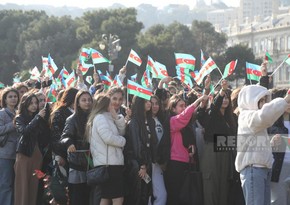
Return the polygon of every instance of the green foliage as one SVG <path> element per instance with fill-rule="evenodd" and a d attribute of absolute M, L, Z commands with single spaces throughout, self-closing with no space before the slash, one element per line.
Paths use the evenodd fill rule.
<path fill-rule="evenodd" d="M 214 27 L 208 22 L 193 21 L 191 28 L 183 24 L 176 22 L 166 25 L 160 24 L 152 26 L 144 32 L 140 31 L 144 28 L 143 23 L 137 20 L 137 11 L 133 8 L 126 8 L 124 9 L 103 9 L 86 12 L 83 16 L 73 19 L 69 16 L 55 17 L 57 16 L 48 16 L 44 11 L 0 11 L 0 80 L 6 84 L 11 84 L 13 73 L 25 70 L 27 71 L 36 65 L 41 71 L 42 65 L 41 56 L 47 56 L 49 52 L 60 69 L 64 65 L 70 71 L 72 67 L 76 67 L 76 63 L 81 47 L 91 47 L 100 51 L 105 57 L 109 58 L 107 48 L 102 51 L 98 45 L 102 42 L 107 43 L 102 37 L 103 34 L 109 35 L 110 34 L 117 35 L 120 40 L 120 45 L 122 49 L 118 54 L 118 58 L 112 62 L 115 67 L 115 74 L 124 65 L 127 59 L 131 48 L 139 54 L 143 62 L 141 70 L 131 63 L 128 63 L 128 76 L 137 72 L 143 73 L 147 62 L 147 56 L 149 55 L 154 59 L 166 65 L 170 75 L 175 75 L 175 61 L 174 52 L 193 54 L 196 58 L 196 68 L 199 69 L 200 49 L 202 49 L 205 53 L 222 62 L 227 62 L 229 57 L 225 54 L 226 40 L 226 35 L 215 32 Z M 107 63 L 95 65 L 103 70 L 109 68 Z M 187 8 L 180 7 L 179 10 L 190 12 Z M 171 7 L 167 7 L 167 12 L 171 11 Z M 221 68 L 220 63 L 217 63 Z"/>

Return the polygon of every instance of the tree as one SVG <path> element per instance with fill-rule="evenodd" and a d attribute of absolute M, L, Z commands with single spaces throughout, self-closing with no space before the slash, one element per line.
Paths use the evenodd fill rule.
<path fill-rule="evenodd" d="M 247 62 L 259 64 L 262 62 L 258 59 L 255 59 L 255 57 L 251 48 L 250 48 L 246 45 L 239 44 L 232 47 L 227 48 L 227 49 L 224 56 L 225 62 L 223 63 L 225 63 L 223 67 L 230 61 L 238 59 L 238 62 L 234 73 L 236 74 L 233 76 L 229 77 L 230 80 L 242 78 L 246 78 L 246 69 L 245 67 Z"/>
<path fill-rule="evenodd" d="M 1 81 L 6 84 L 11 84 L 13 73 L 20 71 L 22 68 L 22 60 L 23 50 L 19 51 L 18 49 L 20 36 L 29 26 L 31 22 L 37 19 L 46 14 L 44 12 L 30 11 L 25 11 L 27 12 L 22 11 L 10 10 L 4 10 L 0 12 L 0 28 L 1 26 L 0 35 L 0 69 L 1 73 L 0 80 Z"/>
<path fill-rule="evenodd" d="M 170 75 L 175 75 L 175 58 L 174 53 L 176 52 L 187 53 L 192 54 L 195 48 L 196 43 L 188 27 L 179 23 L 175 22 L 167 26 L 161 25 L 157 25 L 153 26 L 147 30 L 144 34 L 140 34 L 138 38 L 138 44 L 140 48 L 142 55 L 144 63 L 145 61 L 144 67 L 146 66 L 147 60 L 147 55 L 149 55 L 156 60 L 161 63 L 165 64 Z"/>
<path fill-rule="evenodd" d="M 192 22 L 191 31 L 192 33 L 196 42 L 197 42 L 197 46 L 195 50 L 199 53 L 200 49 L 201 49 L 205 52 L 210 56 L 215 55 L 219 56 L 223 53 L 226 47 L 226 44 L 227 38 L 225 34 L 216 32 L 213 26 L 210 22 L 193 20 L 195 21 Z"/>

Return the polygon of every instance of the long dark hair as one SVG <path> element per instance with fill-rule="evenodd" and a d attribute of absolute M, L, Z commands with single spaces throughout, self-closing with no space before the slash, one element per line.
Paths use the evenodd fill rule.
<path fill-rule="evenodd" d="M 76 117 L 77 125 L 81 135 L 83 135 L 85 134 L 85 130 L 88 119 L 88 118 L 90 111 L 86 112 L 81 109 L 79 105 L 79 101 L 82 95 L 87 94 L 91 97 L 91 101 L 93 101 L 93 99 L 91 95 L 88 91 L 82 90 L 80 90 L 76 95 L 74 105 L 74 109 L 75 113 L 74 113 Z"/>
<path fill-rule="evenodd" d="M 5 100 L 6 100 L 7 96 L 9 93 L 9 92 L 13 92 L 16 93 L 16 94 L 18 98 L 17 103 L 15 107 L 15 109 L 18 105 L 20 100 L 19 97 L 19 93 L 16 89 L 11 87 L 8 87 L 4 89 L 1 93 L 1 106 L 2 108 L 6 108 L 7 106 L 7 104 Z"/>
<path fill-rule="evenodd" d="M 152 118 L 152 111 L 147 111 L 145 114 L 145 106 L 146 100 L 137 96 L 134 96 L 133 98 L 132 105 L 131 110 L 132 108 L 132 118 L 134 118 L 140 123 L 145 125 L 145 117 L 148 118 Z"/>
<path fill-rule="evenodd" d="M 227 97 L 229 99 L 229 103 L 227 107 L 225 108 L 224 117 L 224 118 L 229 125 L 229 127 L 235 131 L 237 127 L 236 121 L 234 120 L 234 116 L 233 111 L 231 99 L 231 92 L 228 90 L 227 90 L 224 97 Z"/>
<path fill-rule="evenodd" d="M 56 102 L 56 103 L 53 108 L 51 116 L 51 123 L 54 118 L 55 112 L 62 108 L 66 108 L 71 106 L 74 102 L 75 101 L 75 97 L 78 91 L 79 90 L 73 87 L 68 87 L 64 92 L 59 102 Z"/>
<path fill-rule="evenodd" d="M 39 111 L 39 106 L 38 106 L 36 111 L 33 113 L 31 117 L 28 116 L 30 116 L 29 113 L 28 108 L 33 98 L 35 98 L 37 100 L 37 104 L 39 104 L 39 101 L 37 97 L 34 93 L 30 93 L 28 92 L 23 95 L 19 104 L 18 112 L 17 113 L 18 115 L 22 115 L 26 117 L 26 118 L 33 118 Z"/>
<path fill-rule="evenodd" d="M 164 111 L 162 103 L 161 102 L 161 101 L 158 96 L 154 95 L 150 98 L 153 99 L 153 98 L 156 99 L 159 106 L 159 109 L 156 115 L 156 116 L 160 122 L 163 122 L 164 120 L 164 114 L 163 109 Z"/>

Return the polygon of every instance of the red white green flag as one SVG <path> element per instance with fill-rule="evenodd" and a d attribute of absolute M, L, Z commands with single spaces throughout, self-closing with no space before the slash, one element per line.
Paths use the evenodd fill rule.
<path fill-rule="evenodd" d="M 152 94 L 152 90 L 144 87 L 135 82 L 128 79 L 127 88 L 128 95 L 129 94 L 133 94 L 131 95 L 137 96 L 144 99 L 149 100 L 151 99 Z"/>
<path fill-rule="evenodd" d="M 105 63 L 110 63 L 110 61 L 106 58 L 98 51 L 94 49 L 91 48 L 91 57 L 94 64 Z"/>
<path fill-rule="evenodd" d="M 289 66 L 290 64 L 290 54 L 288 54 L 285 60 L 285 61 Z"/>
<path fill-rule="evenodd" d="M 195 58 L 193 55 L 182 53 L 175 53 L 176 62 L 177 66 L 178 66 L 192 70 L 194 70 L 195 66 L 196 59 Z"/>
<path fill-rule="evenodd" d="M 214 69 L 218 68 L 216 64 L 210 56 L 202 67 L 199 72 L 199 74 L 200 75 L 196 76 L 195 80 L 198 85 L 200 85 L 202 82 L 205 76 L 206 76 L 211 73 Z"/>
<path fill-rule="evenodd" d="M 147 63 L 146 70 L 149 70 L 152 74 L 152 78 L 157 78 L 158 76 L 158 72 L 156 68 L 155 67 L 155 62 L 148 54 L 148 59 Z"/>
<path fill-rule="evenodd" d="M 34 80 L 38 80 L 40 77 L 40 73 L 37 67 L 36 66 L 30 71 L 31 77 L 30 75 L 30 79 Z"/>
<path fill-rule="evenodd" d="M 259 81 L 260 77 L 262 76 L 261 67 L 260 65 L 250 63 L 246 62 L 246 69 L 247 77 L 250 81 L 251 80 Z"/>
<path fill-rule="evenodd" d="M 237 60 L 233 61 L 231 61 L 231 62 L 227 64 L 224 70 L 223 77 L 224 79 L 229 76 L 233 73 L 237 64 Z"/>
<path fill-rule="evenodd" d="M 142 63 L 142 61 L 138 54 L 132 49 L 131 50 L 127 61 L 129 61 L 133 63 L 138 66 L 140 66 Z"/>
<path fill-rule="evenodd" d="M 265 61 L 269 61 L 267 62 L 271 63 L 273 62 L 272 58 L 268 52 L 266 50 L 265 57 Z"/>
<path fill-rule="evenodd" d="M 86 83 L 87 81 L 89 85 L 90 84 L 91 85 L 93 80 L 92 76 L 86 76 Z"/>

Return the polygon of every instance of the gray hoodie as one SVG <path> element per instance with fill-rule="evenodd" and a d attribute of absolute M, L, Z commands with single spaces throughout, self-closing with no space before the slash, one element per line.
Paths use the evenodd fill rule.
<path fill-rule="evenodd" d="M 240 112 L 238 123 L 238 134 L 237 147 L 238 151 L 235 163 L 236 170 L 239 172 L 248 166 L 252 165 L 254 166 L 267 168 L 271 169 L 273 161 L 272 150 L 271 151 L 270 141 L 269 137 L 267 133 L 267 128 L 271 126 L 284 112 L 286 110 L 287 102 L 282 98 L 277 98 L 266 104 L 260 109 L 258 109 L 258 102 L 261 98 L 265 96 L 270 97 L 270 92 L 265 88 L 261 86 L 257 85 L 251 85 L 243 87 L 241 90 L 238 97 L 238 105 Z"/>

